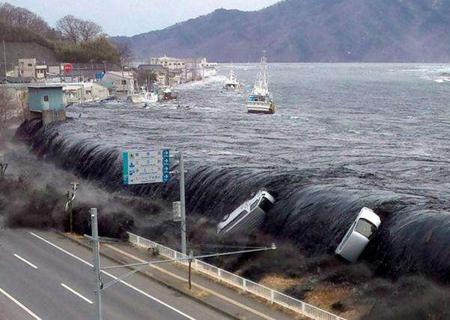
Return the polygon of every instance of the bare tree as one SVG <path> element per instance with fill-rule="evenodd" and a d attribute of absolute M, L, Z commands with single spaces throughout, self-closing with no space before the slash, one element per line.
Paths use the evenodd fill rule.
<path fill-rule="evenodd" d="M 71 15 L 68 15 L 64 17 L 57 21 L 56 27 L 58 31 L 60 31 L 63 37 L 75 43 L 76 43 L 80 40 L 80 36 L 79 32 L 80 28 L 80 20 Z"/>
<path fill-rule="evenodd" d="M 131 61 L 132 55 L 133 57 L 132 51 L 128 43 L 124 42 L 118 42 L 120 43 L 116 43 L 115 46 L 119 54 L 122 66 L 127 64 Z"/>
<path fill-rule="evenodd" d="M 75 43 L 80 42 L 93 40 L 102 34 L 102 28 L 94 22 L 86 20 L 82 20 L 75 17 L 71 15 L 67 15 L 61 19 L 57 23 L 57 30 L 60 31 L 65 38 Z"/>
<path fill-rule="evenodd" d="M 94 39 L 98 36 L 102 34 L 102 31 L 103 33 L 102 27 L 91 21 L 85 21 L 81 20 L 79 24 L 79 35 L 82 41 L 88 41 Z"/>
<path fill-rule="evenodd" d="M 148 87 L 145 89 L 149 90 L 153 85 L 153 83 L 155 83 L 157 79 L 157 75 L 153 72 L 149 70 L 139 70 L 138 68 L 137 76 L 137 80 L 139 87 L 146 86 Z"/>
<path fill-rule="evenodd" d="M 2 21 L 8 25 L 16 27 L 26 28 L 31 30 L 37 33 L 46 34 L 52 31 L 51 29 L 45 21 L 40 17 L 34 13 L 26 9 L 20 7 L 16 7 L 8 3 L 0 3 L 0 21 Z"/>

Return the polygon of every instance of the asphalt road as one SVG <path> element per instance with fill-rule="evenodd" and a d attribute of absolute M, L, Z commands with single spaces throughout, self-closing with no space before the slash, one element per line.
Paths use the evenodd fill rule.
<path fill-rule="evenodd" d="M 13 230 L 8 229 L 0 231 L 0 319 L 4 320 L 15 319 L 56 320 L 95 319 L 94 275 L 91 267 L 92 257 L 91 251 L 72 242 L 54 233 L 28 230 Z M 224 315 L 186 297 L 139 274 L 135 275 L 105 290 L 102 295 L 104 320 L 128 319 L 227 319 Z M 127 269 L 115 269 L 101 275 L 104 283 L 128 271 Z M 117 265 L 113 262 L 103 257 L 101 259 L 102 266 Z"/>

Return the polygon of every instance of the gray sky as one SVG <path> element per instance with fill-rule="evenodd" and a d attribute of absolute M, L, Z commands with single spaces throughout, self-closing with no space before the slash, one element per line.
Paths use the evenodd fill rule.
<path fill-rule="evenodd" d="M 102 26 L 108 35 L 133 35 L 163 28 L 182 21 L 212 12 L 217 8 L 236 9 L 248 11 L 261 9 L 275 3 L 280 0 L 101 0 L 2 0 L 16 6 L 23 7 L 41 16 L 53 27 L 57 20 L 66 15 L 71 14 L 80 18 L 92 20 Z"/>

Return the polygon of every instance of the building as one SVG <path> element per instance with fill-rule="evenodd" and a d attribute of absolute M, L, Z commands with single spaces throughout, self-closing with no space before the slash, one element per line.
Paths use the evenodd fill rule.
<path fill-rule="evenodd" d="M 161 65 L 153 64 L 142 64 L 138 66 L 138 72 L 145 71 L 147 71 L 151 72 L 156 75 L 156 83 L 160 86 L 165 86 L 169 85 L 169 69 Z"/>
<path fill-rule="evenodd" d="M 109 90 L 105 87 L 97 83 L 93 82 L 82 82 L 78 83 L 64 83 L 63 86 L 64 97 L 66 104 L 71 103 L 90 102 L 97 101 L 105 99 L 109 96 Z"/>
<path fill-rule="evenodd" d="M 135 90 L 135 85 L 134 74 L 129 71 L 107 71 L 103 77 L 101 83 L 106 87 L 110 89 L 110 94 L 118 94 L 129 95 L 134 94 Z"/>
<path fill-rule="evenodd" d="M 29 118 L 41 118 L 45 126 L 46 124 L 58 121 L 63 121 L 66 119 L 63 86 L 60 84 L 47 85 L 47 84 L 36 84 L 28 86 L 28 102 Z"/>
<path fill-rule="evenodd" d="M 180 69 L 184 69 L 186 66 L 186 61 L 182 59 L 175 58 L 164 56 L 162 57 L 154 57 L 150 58 L 150 64 L 155 65 L 159 65 L 169 69 L 170 70 Z"/>
<path fill-rule="evenodd" d="M 37 62 L 35 58 L 31 58 L 29 59 L 18 59 L 18 76 L 22 78 L 35 78 L 36 74 L 36 68 Z"/>

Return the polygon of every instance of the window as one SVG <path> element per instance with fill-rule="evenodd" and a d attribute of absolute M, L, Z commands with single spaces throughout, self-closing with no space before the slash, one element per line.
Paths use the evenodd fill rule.
<path fill-rule="evenodd" d="M 361 234 L 369 239 L 371 238 L 373 234 L 377 229 L 373 224 L 368 221 L 364 219 L 360 219 L 357 224 L 355 228 L 355 231 Z"/>
<path fill-rule="evenodd" d="M 127 83 L 127 81 L 126 80 L 122 80 L 121 83 L 122 85 L 126 85 Z"/>
<path fill-rule="evenodd" d="M 47 95 L 43 97 L 44 101 L 44 102 L 48 102 L 49 100 L 49 96 Z"/>
<path fill-rule="evenodd" d="M 32 64 L 30 63 L 29 62 L 28 67 L 32 67 Z"/>
<path fill-rule="evenodd" d="M 259 201 L 259 199 L 256 200 L 252 203 L 250 207 L 250 211 L 254 210 L 257 206 Z"/>

